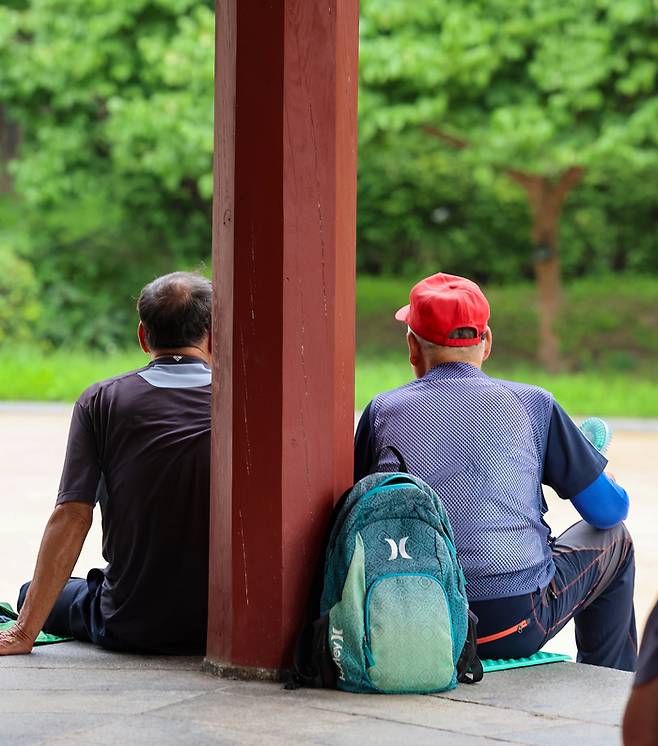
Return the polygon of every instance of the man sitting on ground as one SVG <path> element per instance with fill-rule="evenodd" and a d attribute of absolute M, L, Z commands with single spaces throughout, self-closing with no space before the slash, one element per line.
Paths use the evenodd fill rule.
<path fill-rule="evenodd" d="M 138 339 L 151 361 L 146 367 L 94 384 L 82 394 L 74 408 L 62 477 L 55 508 L 44 533 L 32 583 L 22 587 L 19 598 L 19 619 L 12 629 L 0 635 L 0 655 L 30 653 L 39 630 L 92 642 L 109 649 L 162 654 L 202 653 L 205 648 L 207 613 L 210 450 L 211 352 L 211 283 L 197 274 L 177 272 L 156 279 L 142 290 L 137 305 L 139 314 Z M 86 579 L 69 578 L 91 525 L 93 508 L 99 502 L 103 521 L 103 554 L 109 565 L 103 570 L 91 569 Z"/>
<path fill-rule="evenodd" d="M 535 653 L 573 617 L 575 621 L 579 662 L 633 671 L 636 663 L 636 629 L 633 603 L 634 556 L 631 538 L 622 522 L 628 511 L 628 494 L 603 472 L 608 461 L 591 445 L 549 393 L 537 387 L 492 379 L 480 370 L 492 347 L 488 302 L 477 285 L 467 279 L 439 273 L 418 283 L 410 293 L 410 305 L 399 310 L 395 318 L 406 323 L 409 355 L 417 380 L 376 397 L 364 410 L 355 438 L 355 479 L 375 471 L 393 471 L 399 468 L 390 446 L 396 447 L 405 458 L 409 471 L 429 483 L 442 499 L 454 530 L 457 551 L 465 572 L 469 604 L 479 619 L 478 653 L 483 658 L 527 657 Z M 541 484 L 551 486 L 561 498 L 571 500 L 583 519 L 554 540 L 543 517 L 547 509 Z"/>

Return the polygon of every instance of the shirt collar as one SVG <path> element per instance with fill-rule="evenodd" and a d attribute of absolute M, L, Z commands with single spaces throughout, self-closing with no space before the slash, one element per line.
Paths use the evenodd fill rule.
<path fill-rule="evenodd" d="M 152 367 L 156 365 L 174 365 L 195 363 L 203 365 L 205 368 L 210 369 L 210 366 L 202 358 L 190 355 L 168 355 L 151 361 L 147 367 Z"/>
<path fill-rule="evenodd" d="M 430 380 L 438 380 L 443 381 L 476 378 L 487 378 L 486 374 L 480 369 L 468 363 L 456 362 L 451 362 L 438 365 L 426 373 L 423 379 Z"/>

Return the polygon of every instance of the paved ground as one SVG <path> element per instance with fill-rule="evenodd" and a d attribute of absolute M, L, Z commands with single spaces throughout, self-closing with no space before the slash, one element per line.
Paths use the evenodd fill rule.
<path fill-rule="evenodd" d="M 106 653 L 77 642 L 41 649 L 29 657 L 0 659 L 0 745 L 25 746 L 37 745 L 97 746 L 121 743 L 166 746 L 218 744 L 320 744 L 348 746 L 352 744 L 479 746 L 504 743 L 540 746 L 557 743 L 604 746 L 619 743 L 619 721 L 632 677 L 628 674 L 582 665 L 562 663 L 487 675 L 480 684 L 437 696 L 392 696 L 354 695 L 331 691 L 286 691 L 278 684 L 231 682 L 199 672 L 200 659 L 143 658 Z"/>
<path fill-rule="evenodd" d="M 631 675 L 592 667 L 563 664 L 491 674 L 481 684 L 436 697 L 379 697 L 346 695 L 336 692 L 287 692 L 275 684 L 227 682 L 200 672 L 199 659 L 149 659 L 111 654 L 83 645 L 72 643 L 40 649 L 30 657 L 0 659 L 0 744 L 182 744 L 270 744 L 289 743 L 342 744 L 452 744 L 472 746 L 491 743 L 542 744 L 556 743 L 611 744 L 619 743 L 619 718 L 630 687 Z M 70 407 L 0 405 L 0 600 L 14 601 L 20 581 L 30 577 L 42 530 L 52 507 L 65 447 Z M 658 512 L 654 460 L 658 455 L 658 426 L 622 422 L 610 450 L 611 469 L 632 494 L 633 508 L 628 524 L 635 538 L 638 562 L 636 603 L 641 626 L 658 590 Z M 78 575 L 101 563 L 99 520 L 94 526 L 78 564 Z M 556 532 L 565 528 L 577 517 L 569 505 L 551 495 L 549 520 Z M 549 649 L 574 653 L 573 632 L 568 627 L 552 642 Z"/>

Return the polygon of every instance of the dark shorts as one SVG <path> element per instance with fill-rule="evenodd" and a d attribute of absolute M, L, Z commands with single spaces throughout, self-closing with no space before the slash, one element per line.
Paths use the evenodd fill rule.
<path fill-rule="evenodd" d="M 73 577 L 68 580 L 43 626 L 44 631 L 63 637 L 72 637 L 81 641 L 94 643 L 110 650 L 143 654 L 182 655 L 201 655 L 205 650 L 206 634 L 183 637 L 179 634 L 180 626 L 165 628 L 172 630 L 171 642 L 154 644 L 148 639 L 135 639 L 117 638 L 107 626 L 101 610 L 104 573 L 99 569 L 92 569 L 88 574 L 86 579 Z M 21 588 L 18 601 L 19 611 L 24 602 L 31 583 L 26 583 Z M 171 620 L 167 619 L 162 621 L 163 625 L 170 624 Z"/>
<path fill-rule="evenodd" d="M 104 622 L 100 609 L 100 594 L 104 576 L 103 572 L 99 569 L 92 569 L 88 574 L 86 579 L 80 578 L 70 578 L 54 605 L 43 627 L 45 632 L 64 637 L 73 637 L 78 640 L 104 645 Z M 24 602 L 31 583 L 27 582 L 21 587 L 18 600 L 18 606 L 19 612 Z"/>
<path fill-rule="evenodd" d="M 471 603 L 471 608 L 478 617 L 478 652 L 481 658 L 518 658 L 532 655 L 574 618 L 579 662 L 631 671 L 635 671 L 637 655 L 637 637 L 633 599 L 635 566 L 632 540 L 624 524 L 605 530 L 599 530 L 582 521 L 572 526 L 554 541 L 553 552 L 556 572 L 548 586 L 531 594 Z"/>

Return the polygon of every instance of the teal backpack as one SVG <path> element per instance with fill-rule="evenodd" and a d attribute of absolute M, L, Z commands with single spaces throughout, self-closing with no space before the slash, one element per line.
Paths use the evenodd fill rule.
<path fill-rule="evenodd" d="M 453 689 L 459 681 L 470 683 L 482 679 L 482 668 L 476 653 L 475 619 L 468 611 L 463 573 L 456 556 L 453 534 L 445 511 L 436 493 L 424 481 L 405 473 L 377 473 L 364 478 L 345 494 L 337 507 L 327 545 L 319 617 L 306 632 L 306 641 L 297 647 L 307 652 L 296 656 L 297 683 L 315 686 L 336 686 L 344 691 L 367 693 L 427 693 Z"/>

